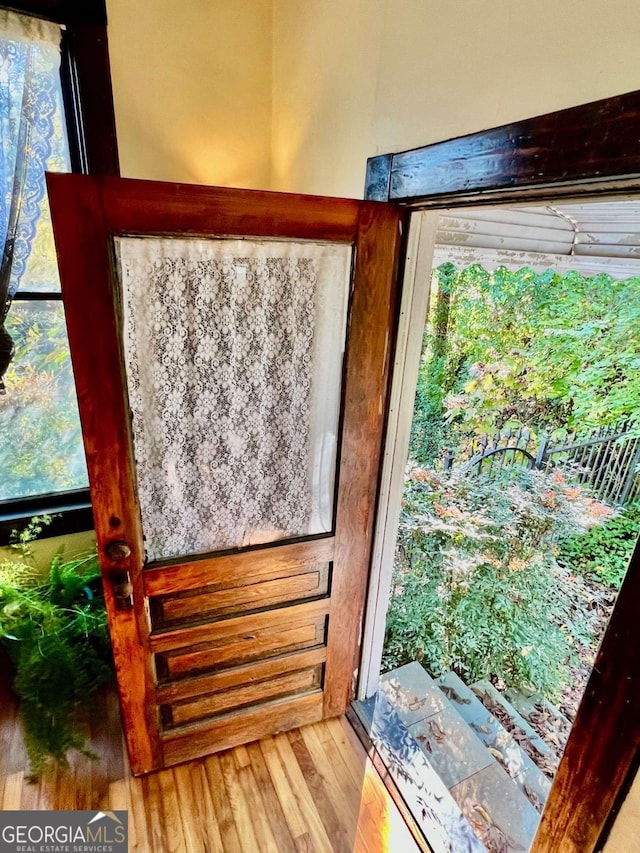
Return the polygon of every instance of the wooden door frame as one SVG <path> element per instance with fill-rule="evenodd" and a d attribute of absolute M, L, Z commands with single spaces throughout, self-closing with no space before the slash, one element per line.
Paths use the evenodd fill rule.
<path fill-rule="evenodd" d="M 535 202 L 565 197 L 594 199 L 637 191 L 640 187 L 640 90 L 407 151 L 373 157 L 367 163 L 365 199 L 399 202 L 414 210 L 487 204 Z M 603 639 L 530 853 L 592 853 L 601 846 L 636 772 L 640 755 L 640 633 L 637 629 L 636 603 L 640 597 L 640 545 L 636 547 L 617 603 Z M 373 566 L 367 618 L 374 607 L 381 579 Z M 381 507 L 390 481 L 388 476 L 381 493 Z M 412 246 L 409 242 L 407 267 L 411 268 Z"/>

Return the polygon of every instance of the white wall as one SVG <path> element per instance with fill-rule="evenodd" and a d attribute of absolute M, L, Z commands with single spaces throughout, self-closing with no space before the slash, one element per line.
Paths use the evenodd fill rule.
<path fill-rule="evenodd" d="M 110 51 L 122 170 L 125 176 L 361 196 L 367 156 L 408 148 L 640 88 L 640 3 L 630 0 L 608 4 L 598 0 L 494 0 L 485 4 L 472 0 L 184 0 L 108 1 Z"/>
<path fill-rule="evenodd" d="M 640 88 L 640 4 L 633 0 L 604 3 L 600 0 L 494 0 L 485 3 L 469 0 L 274 0 L 273 83 L 273 185 L 278 189 L 361 196 L 367 156 L 405 149 Z"/>
<path fill-rule="evenodd" d="M 627 797 L 624 802 L 611 830 L 609 837 L 603 849 L 603 853 L 638 853 L 640 849 L 640 776 L 636 776 L 635 780 Z"/>
<path fill-rule="evenodd" d="M 107 0 L 109 48 L 122 176 L 129 177 L 265 188 L 270 184 L 271 111 L 271 0 Z"/>
<path fill-rule="evenodd" d="M 61 550 L 65 559 L 71 559 L 91 553 L 95 546 L 95 537 L 93 531 L 84 532 L 40 539 L 31 543 L 33 555 L 33 563 L 42 577 L 47 574 L 53 557 Z M 9 547 L 0 547 L 0 563 L 20 562 L 20 557 L 18 553 Z"/>
<path fill-rule="evenodd" d="M 290 191 L 361 196 L 366 157 L 373 153 L 371 137 L 383 50 L 384 0 L 321 0 L 274 0 L 273 59 L 273 117 L 272 180 L 274 188 Z"/>

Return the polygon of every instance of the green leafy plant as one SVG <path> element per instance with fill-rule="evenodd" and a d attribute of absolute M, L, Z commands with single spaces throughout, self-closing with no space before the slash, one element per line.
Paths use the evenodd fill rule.
<path fill-rule="evenodd" d="M 561 538 L 582 531 L 608 517 L 612 511 L 591 499 L 583 489 L 568 484 L 561 474 L 550 475 L 514 467 L 503 480 L 416 468 L 411 471 L 405 489 L 385 644 L 383 666 L 387 670 L 417 658 L 436 676 L 452 668 L 468 682 L 489 677 L 498 678 L 515 687 L 535 688 L 554 699 L 562 688 L 566 661 L 572 657 L 574 643 L 588 641 L 586 625 L 567 599 L 553 552 Z"/>
<path fill-rule="evenodd" d="M 8 316 L 7 329 L 15 344 L 16 354 L 6 376 L 7 394 L 0 398 L 0 434 L 13 437 L 0 445 L 0 501 L 31 495 L 85 487 L 87 479 L 66 331 L 64 315 L 61 303 L 49 305 L 38 302 L 15 302 Z"/>
<path fill-rule="evenodd" d="M 74 722 L 74 713 L 82 705 L 91 704 L 99 687 L 113 678 L 113 665 L 98 563 L 95 553 L 66 561 L 60 551 L 52 560 L 44 579 L 37 573 L 28 540 L 42 525 L 42 519 L 36 519 L 16 547 L 16 558 L 0 563 L 0 641 L 15 666 L 14 689 L 19 698 L 32 777 L 37 779 L 49 759 L 66 766 L 68 750 L 75 748 L 91 756 Z"/>
<path fill-rule="evenodd" d="M 458 270 L 448 262 L 434 270 L 430 312 L 427 318 L 414 412 L 410 457 L 417 464 L 428 465 L 443 454 L 445 447 L 464 448 L 473 436 L 490 434 L 506 426 L 525 426 L 535 435 L 543 429 L 603 427 L 627 419 L 637 424 L 640 405 L 640 290 L 637 277 L 617 282 L 604 273 L 587 278 L 575 272 L 560 275 L 550 270 L 539 274 L 527 267 L 515 272 L 502 267 L 489 272 L 478 264 Z"/>
<path fill-rule="evenodd" d="M 640 534 L 640 502 L 636 502 L 605 522 L 602 526 L 595 527 L 583 534 L 564 539 L 559 545 L 558 560 L 568 567 L 571 571 L 602 582 L 615 589 L 619 589 L 626 572 L 634 548 Z"/>

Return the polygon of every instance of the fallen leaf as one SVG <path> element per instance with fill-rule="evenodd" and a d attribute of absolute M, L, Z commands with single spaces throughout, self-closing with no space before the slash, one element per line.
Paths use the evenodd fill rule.
<path fill-rule="evenodd" d="M 484 807 L 479 804 L 475 804 L 472 809 L 477 812 L 486 822 L 489 826 L 493 826 L 493 821 L 489 813 Z"/>

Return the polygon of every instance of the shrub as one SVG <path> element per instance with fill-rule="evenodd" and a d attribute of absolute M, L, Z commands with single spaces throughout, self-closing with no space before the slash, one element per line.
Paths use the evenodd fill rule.
<path fill-rule="evenodd" d="M 444 473 L 418 468 L 411 471 L 406 483 L 386 635 L 383 665 L 387 670 L 417 658 L 436 676 L 452 668 L 469 683 L 492 675 L 515 687 L 534 688 L 554 698 L 562 687 L 564 668 L 576 639 L 584 639 L 585 628 L 572 613 L 557 577 L 557 567 L 552 553 L 559 538 L 584 531 L 611 512 L 588 497 L 582 489 L 567 484 L 562 476 L 529 471 L 514 466 L 503 479 L 468 476 L 459 471 Z"/>
<path fill-rule="evenodd" d="M 640 502 L 636 502 L 625 509 L 618 515 L 609 519 L 602 525 L 591 529 L 581 535 L 566 538 L 559 544 L 558 561 L 563 563 L 573 572 L 600 581 L 617 590 L 621 585 L 640 531 Z"/>

